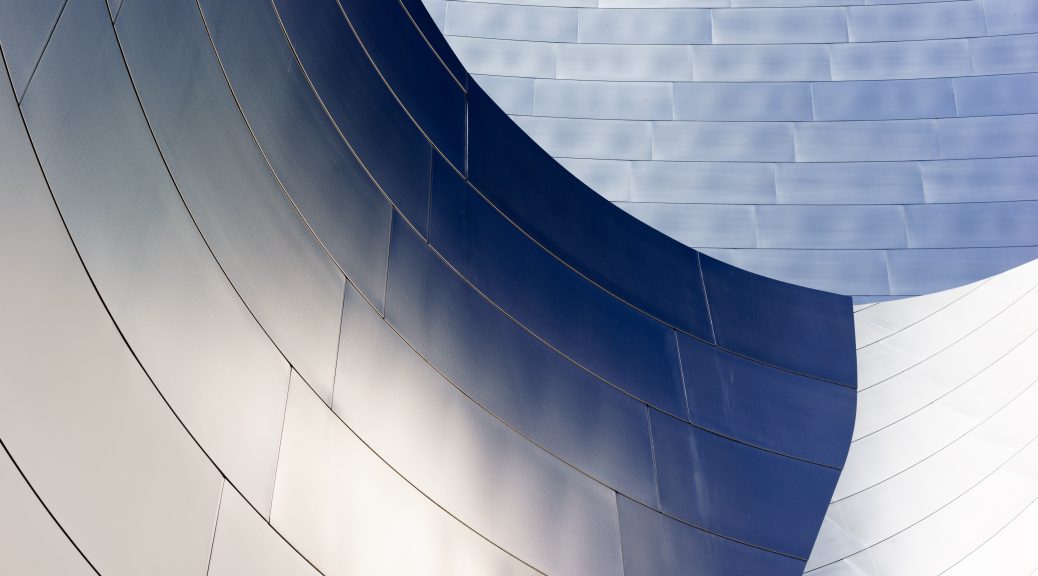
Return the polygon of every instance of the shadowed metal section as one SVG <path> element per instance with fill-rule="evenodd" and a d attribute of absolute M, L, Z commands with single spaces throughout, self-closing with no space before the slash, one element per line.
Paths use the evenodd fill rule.
<path fill-rule="evenodd" d="M 1030 0 L 945 0 L 941 1 L 791 0 L 425 0 L 429 11 L 478 83 L 540 144 L 584 182 L 631 214 L 677 240 L 736 266 L 789 282 L 855 296 L 857 303 L 928 293 L 976 281 L 1038 257 L 1035 173 L 1038 169 L 1038 103 L 1034 96 L 1038 66 L 1038 10 Z"/>
<path fill-rule="evenodd" d="M 310 0 L 75 0 L 30 4 L 0 0 L 0 43 L 6 68 L 0 91 L 0 315 L 0 503 L 3 507 L 0 571 L 22 574 L 346 576 L 356 574 L 532 575 L 802 574 L 844 462 L 853 425 L 857 382 L 850 298 L 774 281 L 730 266 L 671 240 L 603 200 L 544 152 L 471 80 L 418 1 Z M 619 120 L 599 149 L 653 147 Z M 766 123 L 732 139 L 771 133 Z"/>

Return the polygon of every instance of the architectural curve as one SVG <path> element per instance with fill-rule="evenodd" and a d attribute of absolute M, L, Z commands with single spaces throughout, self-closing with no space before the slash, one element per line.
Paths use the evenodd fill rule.
<path fill-rule="evenodd" d="M 846 456 L 854 419 L 856 374 L 850 299 L 757 276 L 686 248 L 618 210 L 575 179 L 530 140 L 466 74 L 416 0 L 0 1 L 0 45 L 7 73 L 0 100 L 0 260 L 8 276 L 0 285 L 0 444 L 0 500 L 25 526 L 0 538 L 1 561 L 21 574 L 177 575 L 348 574 L 801 574 Z"/>
<path fill-rule="evenodd" d="M 452 47 L 475 78 L 519 124 L 565 166 L 618 206 L 672 237 L 742 268 L 793 283 L 855 296 L 857 302 L 928 293 L 963 285 L 998 273 L 1038 257 L 1038 106 L 1038 9 L 1032 0 L 664 0 L 425 0 Z"/>

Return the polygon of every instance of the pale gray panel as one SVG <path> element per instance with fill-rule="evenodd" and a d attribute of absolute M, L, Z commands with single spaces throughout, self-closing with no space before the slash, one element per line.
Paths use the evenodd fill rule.
<path fill-rule="evenodd" d="M 979 0 L 949 2 L 931 2 L 915 4 L 857 7 L 847 8 L 850 42 L 866 42 L 974 37 L 985 35 L 984 14 Z"/>
<path fill-rule="evenodd" d="M 809 162 L 836 162 L 932 159 L 938 157 L 938 147 L 937 134 L 933 120 L 892 120 L 888 121 L 832 122 L 795 123 L 797 160 Z"/>
<path fill-rule="evenodd" d="M 985 576 L 989 574 L 1018 574 L 1032 576 L 1036 573 L 1035 567 L 1038 566 L 1038 547 L 1032 545 L 1038 530 L 1038 504 L 1032 503 L 1023 512 L 978 549 L 972 552 L 947 572 L 947 576 Z"/>
<path fill-rule="evenodd" d="M 1015 74 L 1015 75 L 954 78 L 955 95 L 959 116 L 973 116 L 1034 113 L 1038 111 L 1038 74 Z"/>
<path fill-rule="evenodd" d="M 972 71 L 967 39 L 841 44 L 831 46 L 832 80 L 910 79 L 970 75 Z"/>
<path fill-rule="evenodd" d="M 575 7 L 592 7 L 596 5 L 596 0 L 477 0 L 483 3 L 519 5 L 528 6 Z M 461 1 L 470 1 L 468 0 L 449 0 L 452 5 Z"/>
<path fill-rule="evenodd" d="M 951 204 L 924 204 L 905 207 L 907 212 L 909 246 L 919 248 L 1019 246 L 1038 245 L 1038 201 L 1025 202 L 998 202 Z"/>
<path fill-rule="evenodd" d="M 728 7 L 730 0 L 598 0 L 597 5 L 602 8 L 697 8 Z"/>
<path fill-rule="evenodd" d="M 1030 0 L 983 0 L 985 14 L 987 25 L 987 34 L 991 36 L 1038 32 L 1038 4 Z"/>
<path fill-rule="evenodd" d="M 534 85 L 535 80 L 531 78 L 499 76 L 473 75 L 472 77 L 504 112 L 511 114 L 530 115 L 533 111 Z"/>
<path fill-rule="evenodd" d="M 565 157 L 611 159 L 649 159 L 651 154 L 651 122 L 531 117 L 514 117 L 515 122 L 551 155 Z"/>
<path fill-rule="evenodd" d="M 219 474 L 169 410 L 122 339 L 85 272 L 54 205 L 23 127 L 9 83 L 0 79 L 0 263 L 5 279 L 0 285 L 0 362 L 5 374 L 0 380 L 0 437 L 38 494 L 103 575 L 112 576 L 151 574 L 158 576 L 204 575 L 222 480 Z M 32 574 L 17 568 L 19 559 L 35 562 L 44 575 L 77 573 L 74 551 L 46 550 L 46 556 L 25 558 L 20 555 L 43 553 L 40 548 L 65 537 L 59 534 L 37 534 L 41 525 L 27 519 L 14 524 L 15 510 L 4 505 L 0 531 L 15 531 L 0 547 L 18 546 L 18 538 L 32 538 L 26 547 L 2 556 L 4 574 Z M 109 23 L 106 5 L 77 2 L 70 5 L 70 22 Z M 10 460 L 0 451 L 1 483 L 10 487 Z M 23 501 L 20 505 L 43 513 L 37 502 Z M 17 496 L 8 487 L 0 488 L 5 499 Z M 113 51 L 103 50 L 99 56 L 119 58 Z M 62 568 L 50 571 L 47 562 Z"/>
<path fill-rule="evenodd" d="M 448 36 L 449 45 L 464 64 L 467 71 L 472 74 L 507 76 L 544 77 L 555 77 L 556 44 L 540 42 L 526 42 L 505 40 Z"/>
<path fill-rule="evenodd" d="M 937 119 L 937 128 L 940 138 L 941 158 L 951 159 L 960 158 L 977 158 L 1011 156 L 1038 156 L 1038 115 L 1020 115 L 1016 116 L 1001 116 Z"/>
<path fill-rule="evenodd" d="M 774 44 L 847 42 L 846 9 L 838 7 L 820 8 L 755 8 L 721 9 L 713 10 L 713 43 L 718 44 Z"/>
<path fill-rule="evenodd" d="M 615 10 L 596 8 L 580 10 L 578 18 L 578 41 L 584 43 L 649 44 L 709 44 L 711 40 L 711 16 L 709 10 L 691 9 L 674 9 L 670 10 L 648 9 L 623 9 Z"/>
<path fill-rule="evenodd" d="M 533 114 L 540 116 L 551 116 L 579 118 L 630 119 L 638 120 L 671 119 L 673 112 L 672 91 L 671 84 L 654 82 L 613 82 L 539 79 L 535 81 Z"/>
<path fill-rule="evenodd" d="M 680 120 L 732 120 L 743 121 L 812 120 L 812 102 L 811 85 L 803 82 L 763 82 L 757 83 L 691 82 L 693 83 L 674 83 L 674 118 Z"/>
<path fill-rule="evenodd" d="M 319 576 L 318 572 L 281 537 L 266 522 L 231 485 L 224 483 L 209 569 L 206 576 Z"/>
<path fill-rule="evenodd" d="M 620 574 L 621 568 L 618 520 L 613 490 L 518 433 L 443 377 L 403 340 L 352 288 L 344 308 L 343 337 L 333 410 L 377 454 L 439 506 L 494 543 L 548 574 Z"/>
<path fill-rule="evenodd" d="M 975 159 L 927 162 L 921 163 L 923 185 L 927 202 L 974 202 L 1020 200 L 1038 200 L 1038 158 L 1032 157 L 1015 158 Z"/>
<path fill-rule="evenodd" d="M 196 7 L 188 4 L 130 3 L 120 15 L 117 28 L 124 53 L 139 96 L 166 163 L 194 219 L 221 266 L 256 318 L 296 369 L 330 402 L 338 337 L 338 318 L 346 279 L 305 222 L 268 166 L 231 94 Z"/>
<path fill-rule="evenodd" d="M 775 202 L 775 169 L 773 164 L 761 163 L 671 162 L 634 162 L 631 183 L 631 201 L 638 202 L 704 203 L 727 204 L 769 204 Z"/>
<path fill-rule="evenodd" d="M 533 575 L 534 571 L 457 521 L 394 471 L 354 435 L 300 379 L 294 377 L 289 395 L 271 524 L 325 574 L 445 574 L 469 576 L 500 575 Z"/>
<path fill-rule="evenodd" d="M 1038 72 L 1038 34 L 1020 35 L 969 39 L 969 46 L 972 57 L 974 73 L 979 74 L 1003 74 L 1029 72 Z"/>
<path fill-rule="evenodd" d="M 942 2 L 959 1 L 957 0 L 865 0 L 862 4 L 871 5 L 905 4 L 911 4 L 927 2 Z"/>
<path fill-rule="evenodd" d="M 15 92 L 19 97 L 23 94 L 26 86 L 65 4 L 65 0 L 5 0 L 0 6 L 0 43 Z"/>
<path fill-rule="evenodd" d="M 661 160 L 754 161 L 792 161 L 794 157 L 794 139 L 792 123 L 769 122 L 655 122 L 652 135 L 653 145 L 653 159 Z"/>
<path fill-rule="evenodd" d="M 602 196 L 611 201 L 617 201 L 628 200 L 630 195 L 631 163 L 627 161 L 584 159 L 572 159 L 562 158 L 557 161 L 574 175 Z"/>
<path fill-rule="evenodd" d="M 891 293 L 902 295 L 922 294 L 954 287 L 996 274 L 1034 259 L 1038 257 L 1038 247 L 1011 247 L 1007 248 L 939 249 L 917 249 L 888 251 L 891 281 Z"/>
<path fill-rule="evenodd" d="M 731 0 L 731 7 L 735 8 L 754 7 L 773 8 L 829 6 L 865 5 L 866 0 Z"/>
<path fill-rule="evenodd" d="M 893 204 L 923 202 L 924 198 L 922 181 L 918 162 L 870 163 L 785 163 L 777 165 L 776 180 L 778 202 L 792 204 Z"/>
<path fill-rule="evenodd" d="M 570 8 L 501 5 L 475 2 L 450 2 L 446 17 L 445 33 L 449 35 L 557 42 L 571 42 L 577 40 L 577 11 Z"/>
<path fill-rule="evenodd" d="M 870 248 L 875 249 L 906 247 L 904 210 L 902 206 L 808 206 L 774 205 L 776 206 L 757 206 L 758 245 L 763 248 L 795 248 L 840 249 Z"/>
<path fill-rule="evenodd" d="M 662 204 L 643 202 L 617 203 L 623 210 L 654 228 L 687 245 L 697 247 L 743 248 L 756 246 L 756 226 L 753 206 L 742 206 L 707 204 Z"/>
<path fill-rule="evenodd" d="M 448 4 L 447 0 L 421 0 L 426 9 L 429 13 L 437 27 L 442 31 L 444 29 L 446 22 L 446 15 Z"/>
<path fill-rule="evenodd" d="M 157 151 L 117 47 L 105 4 L 79 1 L 68 5 L 23 101 L 22 110 L 55 197 L 79 251 L 115 321 L 167 401 L 224 473 L 263 512 L 269 508 L 289 366 L 253 317 L 219 267 L 191 219 Z"/>
<path fill-rule="evenodd" d="M 735 265 L 750 271 L 773 278 L 831 292 L 846 294 L 885 295 L 889 293 L 885 252 L 877 250 L 809 250 L 756 249 L 735 251 Z"/>
<path fill-rule="evenodd" d="M 4 452 L 0 449 L 0 513 L 4 517 L 0 524 L 0 562 L 4 573 L 22 576 L 87 576 L 96 574 L 49 515 L 44 507 L 21 476 L 13 463 Z M 6 335 L 0 334 L 0 339 L 5 339 Z M 8 86 L 3 86 L 4 91 L 8 91 Z"/>
<path fill-rule="evenodd" d="M 556 78 L 596 80 L 639 80 L 650 81 L 691 80 L 693 76 L 691 48 L 687 46 L 641 45 L 574 44 L 566 44 L 558 46 L 558 61 Z"/>
<path fill-rule="evenodd" d="M 935 79 L 831 82 L 813 83 L 811 87 L 813 92 L 815 120 L 870 120 L 936 118 L 956 115 L 956 94 L 950 78 Z"/>
<path fill-rule="evenodd" d="M 773 46 L 725 45 L 721 46 L 692 46 L 695 70 L 694 79 L 698 81 L 764 82 L 830 80 L 829 59 L 829 47 L 822 45 L 795 45 Z"/>

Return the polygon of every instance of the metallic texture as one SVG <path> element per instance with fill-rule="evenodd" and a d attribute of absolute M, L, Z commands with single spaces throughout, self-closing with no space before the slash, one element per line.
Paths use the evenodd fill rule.
<path fill-rule="evenodd" d="M 350 576 L 355 574 L 796 575 L 803 572 L 845 459 L 854 421 L 857 377 L 851 299 L 756 276 L 674 242 L 602 199 L 539 148 L 467 74 L 418 0 L 222 0 L 1 2 L 0 42 L 6 68 L 0 95 L 0 398 L 0 572 L 21 574 Z M 778 158 L 794 155 L 793 125 L 753 121 L 728 132 L 688 111 L 687 124 L 656 127 L 640 120 L 529 117 L 561 147 L 595 147 L 598 158 L 568 161 L 570 169 L 597 175 L 616 197 L 666 203 L 677 181 L 694 181 L 704 195 L 719 184 L 698 173 L 634 171 L 616 155 L 696 154 L 705 143 L 679 128 L 726 142 L 714 149 L 719 177 L 742 182 L 730 194 L 757 198 L 756 184 L 774 182 L 773 166 L 738 169 L 747 142 L 765 141 Z M 565 6 L 441 11 L 447 25 L 469 29 L 500 25 L 531 46 L 548 46 L 552 57 L 510 43 L 486 54 L 474 72 L 518 56 L 530 71 L 587 73 L 580 45 L 557 61 L 548 41 L 607 35 L 614 21 L 585 22 Z M 664 118 L 675 103 L 666 83 L 620 87 L 607 83 L 593 91 L 619 115 L 641 111 Z M 568 80 L 546 84 L 506 78 L 497 89 L 520 91 L 508 108 L 572 113 Z M 618 79 L 646 73 L 646 62 L 673 65 L 674 77 L 691 81 L 693 50 L 681 45 L 629 51 L 612 73 Z M 670 29 L 677 42 L 703 38 L 710 25 L 700 12 L 683 12 Z M 786 102 L 790 118 L 803 119 L 805 96 L 794 87 L 755 97 Z M 717 206 L 720 221 L 753 216 L 753 206 Z M 723 231 L 746 247 L 758 241 L 753 226 Z M 776 242 L 791 233 L 780 214 L 766 228 Z M 720 102 L 724 92 L 683 95 L 684 111 L 697 98 Z M 815 45 L 799 70 L 817 73 Z M 596 140 L 574 136 L 585 124 L 600 133 Z M 824 229 L 827 213 L 802 224 Z"/>
<path fill-rule="evenodd" d="M 1026 201 L 1038 201 L 1032 175 L 1038 168 L 1038 80 L 1038 8 L 1028 0 L 427 0 L 450 44 L 492 97 L 543 147 L 597 192 L 661 232 L 737 266 L 792 283 L 852 295 L 859 303 L 927 293 L 970 283 L 1038 257 L 1034 215 Z M 981 234 L 961 234 L 963 222 L 983 221 Z M 837 235 L 821 229 L 825 226 L 854 229 Z M 819 223 L 822 213 L 835 219 Z"/>

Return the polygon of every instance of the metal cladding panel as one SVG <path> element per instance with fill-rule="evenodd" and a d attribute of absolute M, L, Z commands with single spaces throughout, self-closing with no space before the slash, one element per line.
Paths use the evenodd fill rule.
<path fill-rule="evenodd" d="M 582 43 L 653 44 L 688 44 L 711 43 L 711 11 L 699 9 L 677 9 L 663 11 L 643 8 L 611 9 L 595 9 L 578 10 L 578 41 Z"/>
<path fill-rule="evenodd" d="M 712 10 L 713 22 L 713 44 L 779 44 L 802 43 L 825 43 L 846 42 L 848 33 L 846 10 L 840 7 L 822 8 L 743 8 L 727 10 L 722 9 Z"/>
<path fill-rule="evenodd" d="M 464 72 L 415 0 L 371 3 L 360 0 L 127 3 L 113 16 L 104 0 L 69 0 L 19 103 L 11 85 L 2 103 L 0 214 L 0 264 L 16 276 L 0 285 L 0 354 L 15 377 L 0 384 L 0 442 L 44 512 L 40 543 L 62 532 L 64 551 L 39 560 L 80 565 L 69 546 L 101 574 L 125 574 L 427 574 L 800 574 L 833 491 L 855 415 L 850 299 L 783 284 L 731 268 L 663 236 L 596 195 L 528 138 Z M 634 166 L 616 156 L 634 150 L 653 167 L 652 122 L 565 117 L 581 110 L 560 89 L 574 86 L 614 107 L 604 114 L 673 116 L 673 92 L 667 83 L 598 84 L 551 80 L 556 92 L 511 77 L 501 83 L 528 90 L 514 107 L 562 115 L 542 122 L 559 145 L 577 152 L 575 129 L 596 121 L 602 159 L 576 158 L 568 165 L 587 179 L 597 161 L 617 175 L 616 195 L 629 197 Z M 728 134 L 719 181 L 693 172 L 701 196 L 739 182 L 745 200 L 774 201 L 774 164 L 743 161 L 739 147 L 756 139 L 776 140 L 784 162 L 794 158 L 790 123 L 700 122 L 703 138 Z M 615 71 L 580 62 L 616 51 L 608 44 L 583 44 L 575 73 L 636 79 L 639 63 L 666 47 L 646 45 Z M 37 20 L 12 10 L 13 23 L 0 29 L 0 47 L 31 61 L 36 44 L 12 42 L 11 29 Z M 710 204 L 703 212 L 733 226 L 756 208 Z M 780 87 L 797 119 L 810 116 L 805 85 Z M 679 46 L 678 76 L 691 81 L 691 47 Z M 529 60 L 555 76 L 554 46 Z M 707 12 L 684 11 L 696 24 L 700 37 L 708 26 Z M 483 14 L 519 14 L 514 6 L 485 4 Z M 753 226 L 740 229 L 747 246 L 757 246 Z M 538 43 L 496 40 L 509 51 Z"/>
<path fill-rule="evenodd" d="M 849 36 L 851 42 L 873 42 L 973 37 L 985 35 L 985 21 L 981 0 L 956 1 L 877 6 L 853 7 L 847 9 Z"/>

